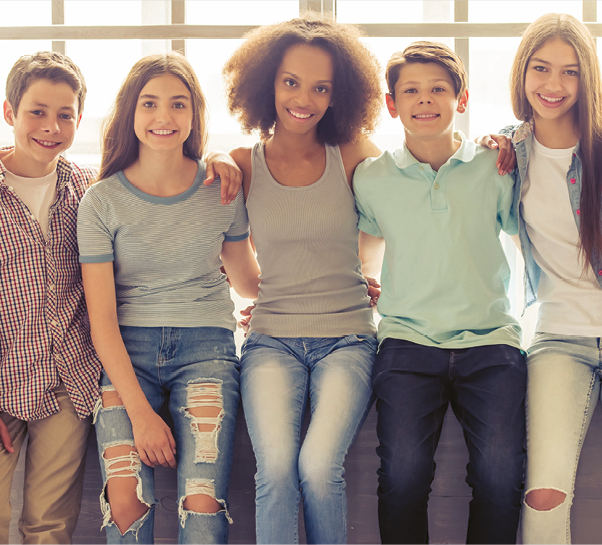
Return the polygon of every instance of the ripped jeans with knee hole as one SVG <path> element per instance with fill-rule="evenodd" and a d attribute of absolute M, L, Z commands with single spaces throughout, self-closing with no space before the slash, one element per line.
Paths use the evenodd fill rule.
<path fill-rule="evenodd" d="M 528 351 L 527 367 L 528 371 L 526 406 L 527 440 L 527 467 L 521 527 L 523 543 L 571 543 L 570 512 L 574 494 L 575 478 L 582 446 L 600 393 L 600 374 L 602 370 L 602 346 L 600 338 L 571 336 L 542 333 L 536 333 L 534 340 Z M 565 494 L 564 501 L 546 510 L 538 510 L 529 505 L 529 493 L 535 490 L 553 490 Z"/>
<path fill-rule="evenodd" d="M 177 502 L 179 509 L 179 543 L 227 543 L 230 519 L 227 498 L 239 395 L 239 365 L 232 332 L 226 329 L 208 327 L 192 328 L 120 326 L 121 334 L 142 390 L 156 413 L 169 393 L 169 408 L 175 427 L 177 474 Z M 95 420 L 101 470 L 104 484 L 100 499 L 108 543 L 153 543 L 154 509 L 154 469 L 142 463 L 135 449 L 131 422 L 122 404 L 104 407 L 102 397 L 96 409 Z M 111 508 L 106 495 L 106 485 L 110 478 L 136 477 L 137 481 L 136 493 L 138 500 L 149 509 L 122 534 L 112 519 Z M 222 508 L 214 513 L 201 513 L 184 509 L 185 498 L 198 494 L 210 496 Z M 108 447 L 131 445 L 132 453 L 107 459 L 104 454 Z M 104 371 L 101 378 L 101 394 L 115 390 Z"/>

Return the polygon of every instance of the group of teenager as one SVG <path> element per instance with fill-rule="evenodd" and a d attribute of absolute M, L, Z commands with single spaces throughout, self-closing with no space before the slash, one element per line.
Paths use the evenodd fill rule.
<path fill-rule="evenodd" d="M 346 543 L 347 506 L 343 463 L 375 398 L 378 415 L 378 519 L 383 543 L 428 543 L 427 506 L 443 419 L 449 403 L 461 424 L 469 453 L 467 481 L 472 488 L 467 543 L 515 543 L 521 510 L 523 543 L 568 543 L 575 474 L 581 448 L 600 390 L 602 359 L 602 86 L 595 42 L 585 26 L 568 14 L 545 14 L 526 29 L 511 70 L 512 107 L 520 124 L 473 142 L 454 130 L 454 117 L 468 108 L 467 76 L 461 60 L 447 45 L 418 41 L 392 56 L 386 68 L 388 112 L 403 123 L 404 140 L 399 149 L 382 153 L 369 138 L 381 110 L 380 68 L 355 27 L 309 15 L 253 30 L 223 68 L 228 105 L 245 132 L 259 131 L 260 141 L 251 148 L 207 154 L 207 105 L 192 66 L 178 53 L 144 57 L 129 71 L 104 126 L 100 172 L 72 164 L 60 155 L 70 147 L 81 118 L 86 91 L 83 74 L 69 58 L 54 52 L 21 57 L 8 75 L 4 119 L 14 128 L 15 145 L 0 151 L 0 543 L 8 542 L 11 484 L 21 446 L 28 433 L 23 512 L 18 525 L 25 543 L 69 543 L 78 517 L 87 436 L 94 417 L 103 482 L 100 499 L 108 543 L 153 543 L 154 504 L 153 466 L 177 466 L 180 543 L 225 543 L 231 521 L 227 497 L 239 396 L 256 458 L 256 535 L 258 543 L 297 543 L 300 498 L 308 543 Z M 526 351 L 506 293 L 511 273 L 499 239 L 500 230 L 516 236 L 525 261 L 526 304 L 541 302 L 534 342 Z M 239 362 L 232 335 L 236 327 L 228 285 L 254 302 Z M 157 413 L 168 396 L 173 429 Z M 303 442 L 300 431 L 308 402 L 312 417 Z M 372 305 L 377 298 L 381 322 L 375 328 Z"/>

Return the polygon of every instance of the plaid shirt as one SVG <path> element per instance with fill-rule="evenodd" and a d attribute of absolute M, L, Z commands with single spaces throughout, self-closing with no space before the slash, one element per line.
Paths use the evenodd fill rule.
<path fill-rule="evenodd" d="M 0 161 L 0 410 L 23 420 L 33 420 L 43 418 L 58 412 L 60 408 L 53 390 L 63 382 L 80 418 L 91 413 L 99 395 L 98 386 L 101 365 L 92 345 L 79 263 L 76 227 L 78 206 L 90 179 L 95 176 L 95 170 L 77 167 L 60 156 L 57 168 L 57 200 L 50 206 L 48 235 L 46 239 L 38 222 L 14 191 L 5 182 L 6 169 Z"/>

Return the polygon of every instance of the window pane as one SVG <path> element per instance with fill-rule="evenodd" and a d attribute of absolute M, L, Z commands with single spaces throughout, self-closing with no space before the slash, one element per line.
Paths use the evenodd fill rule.
<path fill-rule="evenodd" d="M 509 77 L 511 65 L 521 38 L 470 38 L 470 73 L 468 110 L 470 118 L 470 137 L 491 133 L 495 133 L 506 126 L 517 122 L 512 112 L 510 101 Z"/>
<path fill-rule="evenodd" d="M 549 0 L 545 2 L 539 1 L 507 0 L 469 0 L 469 22 L 488 22 L 492 23 L 521 22 L 529 23 L 532 22 L 542 15 L 553 12 L 570 14 L 581 20 L 582 18 L 582 0 Z"/>
<path fill-rule="evenodd" d="M 142 56 L 142 40 L 80 40 L 76 41 L 68 41 L 66 45 L 66 52 L 81 69 L 85 79 L 88 90 L 81 124 L 68 157 L 76 162 L 89 165 L 98 165 L 100 161 L 100 133 L 102 121 L 108 113 L 119 88 L 133 64 Z"/>
<path fill-rule="evenodd" d="M 452 12 L 453 8 L 453 2 L 448 0 L 407 0 L 394 2 L 389 0 L 372 0 L 365 2 L 354 0 L 337 0 L 337 20 L 346 23 L 364 23 L 368 24 L 391 23 L 449 22 L 453 20 Z"/>
<path fill-rule="evenodd" d="M 291 19 L 299 16 L 299 0 L 259 0 L 251 2 L 247 0 L 200 0 L 188 1 L 186 3 L 186 20 L 187 24 L 206 25 L 252 25 L 267 24 Z"/>
<path fill-rule="evenodd" d="M 52 21 L 50 0 L 33 0 L 29 1 L 3 1 L 1 7 L 1 26 L 27 26 L 50 25 Z"/>
<path fill-rule="evenodd" d="M 2 55 L 0 55 L 0 87 L 2 90 L 2 97 L 5 93 L 6 79 L 10 70 L 19 57 L 30 54 L 51 49 L 51 42 L 44 40 L 29 41 L 27 40 L 20 40 L 10 41 L 6 40 L 0 42 L 2 49 Z M 14 145 L 12 129 L 3 119 L 0 123 L 0 146 Z"/>
<path fill-rule="evenodd" d="M 241 133 L 239 123 L 228 113 L 222 75 L 222 68 L 235 49 L 241 44 L 242 40 L 235 39 L 229 40 L 219 40 L 217 48 L 215 40 L 205 39 L 187 40 L 186 46 L 188 58 L 195 70 L 208 103 L 210 120 L 209 130 L 211 134 L 209 145 L 210 149 L 217 149 L 228 151 L 233 148 L 245 145 L 250 145 L 258 139 L 256 135 L 246 136 Z"/>
<path fill-rule="evenodd" d="M 125 1 L 119 0 L 88 0 L 84 1 L 78 0 L 65 0 L 65 25 L 137 25 L 142 24 L 142 4 L 141 0 L 129 0 Z M 164 2 L 157 2 L 158 5 Z"/>

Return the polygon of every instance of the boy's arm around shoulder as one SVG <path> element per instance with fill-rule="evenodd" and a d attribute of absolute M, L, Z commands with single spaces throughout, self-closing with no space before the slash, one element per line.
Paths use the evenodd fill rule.
<path fill-rule="evenodd" d="M 81 166 L 74 163 L 70 163 L 71 167 L 71 181 L 76 187 L 77 185 L 80 192 L 80 198 L 93 183 L 97 181 L 99 172 L 97 168 L 88 166 Z"/>

